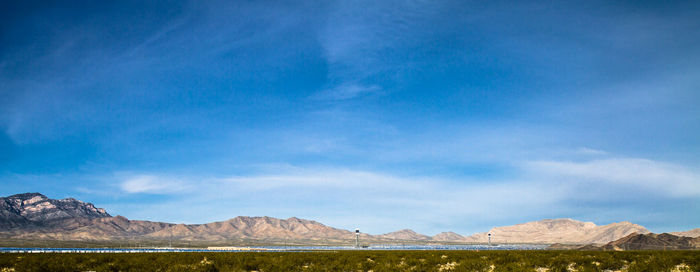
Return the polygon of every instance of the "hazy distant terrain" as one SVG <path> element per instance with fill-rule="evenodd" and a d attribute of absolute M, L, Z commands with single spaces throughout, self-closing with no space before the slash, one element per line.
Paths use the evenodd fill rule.
<path fill-rule="evenodd" d="M 305 244 L 352 244 L 355 236 L 353 232 L 328 226 L 315 221 L 296 218 L 281 219 L 269 217 L 252 217 L 240 216 L 225 221 L 202 224 L 177 224 L 137 220 L 131 220 L 121 216 L 112 216 L 103 209 L 97 208 L 92 204 L 70 198 L 60 200 L 50 199 L 39 193 L 27 193 L 0 198 L 0 237 L 5 239 L 24 240 L 65 241 L 133 241 L 188 242 L 192 245 L 257 243 L 280 244 L 290 243 Z M 590 222 L 583 222 L 570 219 L 550 219 L 494 228 L 489 231 L 492 243 L 591 244 L 603 244 L 618 240 L 634 233 L 641 234 L 650 233 L 647 229 L 641 226 L 627 222 L 623 222 L 600 226 Z M 408 229 L 379 235 L 361 234 L 362 243 L 488 243 L 487 233 L 479 233 L 469 236 L 465 236 L 452 232 L 443 232 L 431 237 Z"/>
<path fill-rule="evenodd" d="M 642 226 L 627 222 L 620 222 L 602 226 L 598 226 L 591 222 L 583 222 L 570 219 L 551 219 L 531 222 L 509 226 L 492 228 L 489 232 L 475 234 L 466 238 L 467 241 L 484 242 L 488 239 L 487 234 L 492 233 L 492 241 L 504 243 L 571 243 L 575 244 L 604 243 L 610 242 L 626 236 L 632 233 L 650 233 L 647 229 Z"/>
<path fill-rule="evenodd" d="M 671 232 L 671 234 L 680 236 L 693 237 L 700 237 L 700 228 L 697 228 L 692 230 L 679 232 Z"/>

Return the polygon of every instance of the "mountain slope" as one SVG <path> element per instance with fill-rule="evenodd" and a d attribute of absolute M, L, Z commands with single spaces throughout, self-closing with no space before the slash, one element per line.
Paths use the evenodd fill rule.
<path fill-rule="evenodd" d="M 451 242 L 462 242 L 466 241 L 466 237 L 463 236 L 453 232 L 442 232 L 438 234 L 437 234 L 430 238 L 434 241 Z"/>
<path fill-rule="evenodd" d="M 671 232 L 671 234 L 679 236 L 693 237 L 700 237 L 700 228 L 696 228 L 688 231 L 676 232 Z"/>
<path fill-rule="evenodd" d="M 167 227 L 147 235 L 148 237 L 159 238 L 173 237 L 180 238 L 197 238 L 206 240 L 217 239 L 307 239 L 353 239 L 354 235 L 349 231 L 329 227 L 315 221 L 301 219 L 293 217 L 286 219 L 280 219 L 269 217 L 249 217 L 239 216 L 226 221 L 209 223 L 205 224 L 187 225 L 180 224 Z"/>
<path fill-rule="evenodd" d="M 239 216 L 226 221 L 203 224 L 175 224 L 158 222 L 131 220 L 121 216 L 112 217 L 103 209 L 97 208 L 92 204 L 70 198 L 58 200 L 52 199 L 37 193 L 27 193 L 0 198 L 0 237 L 19 239 L 91 240 L 137 239 L 158 240 L 177 239 L 191 241 L 214 241 L 244 239 L 267 240 L 309 240 L 330 239 L 353 240 L 355 235 L 349 231 L 333 228 L 314 221 L 296 218 L 282 219 L 267 217 L 251 217 Z"/>
<path fill-rule="evenodd" d="M 201 241 L 219 241 L 249 239 L 254 240 L 349 240 L 354 239 L 354 234 L 348 231 L 329 227 L 314 221 L 304 220 L 295 218 L 281 219 L 266 217 L 244 217 L 240 216 L 226 221 L 203 224 L 176 224 L 146 221 L 130 220 L 120 216 L 114 217 L 90 219 L 65 219 L 43 227 L 25 228 L 16 228 L 5 231 L 0 231 L 0 237 L 30 239 L 86 240 L 123 240 L 127 239 Z"/>
<path fill-rule="evenodd" d="M 485 233 L 480 233 L 467 237 L 467 241 L 478 242 L 487 242 L 488 238 L 487 233 L 492 233 L 492 242 L 499 243 L 538 243 L 551 244 L 555 243 L 572 244 L 585 244 L 596 243 L 601 244 L 616 240 L 632 233 L 650 233 L 647 229 L 641 226 L 627 222 L 620 222 L 602 226 L 598 226 L 591 222 L 585 222 L 569 219 L 545 219 L 547 220 L 536 221 L 509 226 L 499 227 L 494 228 Z"/>
<path fill-rule="evenodd" d="M 49 198 L 39 193 L 24 193 L 0 198 L 0 227 L 6 228 L 21 227 L 25 227 L 31 225 L 40 225 L 49 223 L 52 221 L 77 218 L 103 218 L 111 216 L 103 209 L 97 208 L 92 204 L 84 202 L 71 198 L 57 200 Z"/>
<path fill-rule="evenodd" d="M 408 229 L 404 229 L 402 230 L 401 230 L 376 236 L 375 237 L 380 239 L 401 240 L 429 240 L 432 238 L 429 236 L 417 233 L 415 231 Z"/>
<path fill-rule="evenodd" d="M 610 250 L 660 250 L 683 249 L 696 249 L 700 248 L 700 238 L 694 238 L 682 236 L 678 236 L 666 233 L 658 234 L 651 233 L 641 234 L 634 233 L 620 239 L 611 242 L 602 247 L 603 249 Z"/>

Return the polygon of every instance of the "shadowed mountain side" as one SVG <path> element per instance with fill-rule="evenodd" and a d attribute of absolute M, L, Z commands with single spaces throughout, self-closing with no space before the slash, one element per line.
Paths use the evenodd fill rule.
<path fill-rule="evenodd" d="M 601 248 L 605 250 L 665 250 L 688 249 L 696 249 L 700 248 L 700 238 L 694 238 L 682 236 L 678 236 L 666 233 L 658 234 L 651 233 L 643 234 L 637 234 L 635 233 L 609 243 Z"/>
<path fill-rule="evenodd" d="M 58 220 L 80 218 L 105 218 L 110 216 L 104 209 L 96 208 L 93 204 L 84 202 L 71 198 L 57 200 L 49 198 L 39 193 L 24 193 L 0 198 L 0 228 L 25 227 L 31 225 L 42 225 Z"/>

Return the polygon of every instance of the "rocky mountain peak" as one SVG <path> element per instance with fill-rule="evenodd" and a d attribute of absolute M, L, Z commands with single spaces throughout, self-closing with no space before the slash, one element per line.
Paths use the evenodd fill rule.
<path fill-rule="evenodd" d="M 17 194 L 6 197 L 7 198 L 14 198 L 18 199 L 25 200 L 35 197 L 40 197 L 46 199 L 48 199 L 49 198 L 44 195 L 43 194 L 34 192 L 35 193 L 27 193 Z"/>
<path fill-rule="evenodd" d="M 20 202 L 26 205 L 49 199 L 45 195 L 38 193 L 24 193 L 22 194 L 17 194 L 7 197 L 8 199 L 12 199 L 13 201 Z"/>
<path fill-rule="evenodd" d="M 96 208 L 93 204 L 80 201 L 72 198 L 60 199 L 51 199 L 39 193 L 24 193 L 0 198 L 0 225 L 11 226 L 31 224 L 41 224 L 47 221 L 57 220 L 69 218 L 94 218 L 111 217 L 104 209 Z"/>

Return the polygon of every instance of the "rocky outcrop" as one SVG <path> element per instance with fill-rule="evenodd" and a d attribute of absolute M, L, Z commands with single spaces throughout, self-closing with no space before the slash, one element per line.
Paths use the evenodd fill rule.
<path fill-rule="evenodd" d="M 652 233 L 642 234 L 637 234 L 635 233 L 609 243 L 601 248 L 605 250 L 665 250 L 688 249 L 696 249 L 700 248 L 700 238 L 694 238 L 682 236 L 678 236 L 667 233 L 657 234 Z"/>
<path fill-rule="evenodd" d="M 26 193 L 0 198 L 0 227 L 6 228 L 25 227 L 36 225 L 44 225 L 49 224 L 54 221 L 58 221 L 66 219 L 85 218 L 89 219 L 111 217 L 104 209 L 96 208 L 93 204 L 84 202 L 71 198 L 55 200 L 38 193 Z"/>

